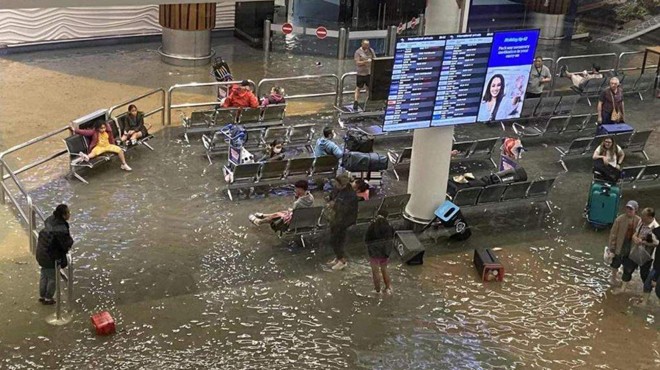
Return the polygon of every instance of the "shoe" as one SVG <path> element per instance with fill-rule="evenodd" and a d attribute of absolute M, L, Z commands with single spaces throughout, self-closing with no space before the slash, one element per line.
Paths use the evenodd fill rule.
<path fill-rule="evenodd" d="M 128 171 L 132 171 L 132 168 L 126 164 L 122 164 L 120 168 L 123 170 Z"/>
<path fill-rule="evenodd" d="M 259 220 L 261 220 L 254 215 L 255 214 L 250 214 L 248 217 L 249 221 L 253 223 L 254 225 L 258 226 L 260 225 Z"/>
<path fill-rule="evenodd" d="M 45 298 L 41 297 L 37 300 L 41 303 L 43 303 L 45 300 Z"/>
<path fill-rule="evenodd" d="M 131 143 L 131 145 L 137 145 L 137 140 L 134 140 L 134 139 L 130 141 Z"/>
<path fill-rule="evenodd" d="M 89 161 L 90 159 L 88 155 L 82 152 L 80 152 L 78 153 L 80 158 L 82 158 L 83 161 Z"/>
<path fill-rule="evenodd" d="M 560 75 L 561 77 L 565 77 L 567 72 L 567 67 L 566 65 L 562 65 L 560 68 Z"/>
<path fill-rule="evenodd" d="M 338 261 L 332 268 L 332 270 L 338 271 L 342 270 L 347 266 L 347 262 Z"/>
<path fill-rule="evenodd" d="M 261 213 L 257 212 L 259 213 L 254 213 L 254 216 L 258 218 L 263 219 L 265 217 L 263 213 Z"/>
<path fill-rule="evenodd" d="M 358 111 L 359 107 L 359 105 L 358 101 L 354 101 L 353 105 L 353 109 L 354 111 Z"/>
<path fill-rule="evenodd" d="M 327 265 L 331 265 L 332 266 L 336 264 L 337 264 L 338 260 L 336 258 L 332 260 L 328 262 L 327 261 Z"/>
<path fill-rule="evenodd" d="M 44 305 L 53 305 L 57 302 L 53 299 L 44 298 L 41 302 Z"/>
<path fill-rule="evenodd" d="M 384 290 L 384 294 L 389 295 L 391 295 L 393 293 L 393 289 L 392 288 L 388 288 Z"/>

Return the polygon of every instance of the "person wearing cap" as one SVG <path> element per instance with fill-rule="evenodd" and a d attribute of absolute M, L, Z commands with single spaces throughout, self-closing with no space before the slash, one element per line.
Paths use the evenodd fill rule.
<path fill-rule="evenodd" d="M 560 76 L 570 79 L 575 87 L 581 88 L 588 80 L 597 78 L 599 79 L 604 77 L 600 72 L 601 67 L 597 64 L 593 64 L 590 71 L 585 70 L 581 72 L 576 72 L 572 73 L 567 70 L 567 66 L 565 65 L 562 66 L 560 72 Z"/>
<path fill-rule="evenodd" d="M 623 265 L 629 264 L 628 259 L 632 244 L 632 238 L 635 233 L 636 228 L 642 220 L 636 213 L 639 207 L 637 201 L 631 200 L 626 203 L 625 212 L 617 217 L 614 222 L 610 231 L 608 247 L 610 252 L 614 254 L 614 256 L 611 264 L 612 272 L 610 279 L 610 283 L 614 286 L 621 284 L 621 289 L 614 293 L 619 293 L 625 291 L 627 285 L 631 279 L 631 273 L 627 274 L 624 266 L 624 273 L 622 277 L 623 282 L 618 281 L 618 274 L 619 268 Z"/>
<path fill-rule="evenodd" d="M 240 85 L 234 85 L 230 93 L 224 100 L 221 107 L 257 108 L 259 106 L 259 102 L 257 98 L 250 89 L 250 85 L 247 80 L 243 80 Z"/>
<path fill-rule="evenodd" d="M 326 208 L 330 211 L 326 213 L 331 216 L 329 217 L 330 235 L 329 242 L 335 254 L 335 258 L 329 263 L 333 270 L 343 270 L 347 265 L 347 259 L 344 250 L 347 233 L 347 229 L 356 223 L 358 211 L 358 198 L 350 183 L 350 179 L 347 174 L 339 174 L 334 181 L 334 189 L 330 199 Z"/>

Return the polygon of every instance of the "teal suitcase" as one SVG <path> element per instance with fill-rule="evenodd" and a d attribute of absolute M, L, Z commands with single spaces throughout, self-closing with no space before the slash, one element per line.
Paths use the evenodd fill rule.
<path fill-rule="evenodd" d="M 589 198 L 587 206 L 587 220 L 593 227 L 599 229 L 608 227 L 613 224 L 614 221 L 617 216 L 620 196 L 621 196 L 619 187 L 612 184 L 600 182 L 592 182 L 590 189 Z"/>

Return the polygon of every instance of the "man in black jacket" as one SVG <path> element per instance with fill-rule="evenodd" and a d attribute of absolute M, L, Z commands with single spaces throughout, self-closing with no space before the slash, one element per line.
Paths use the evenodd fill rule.
<path fill-rule="evenodd" d="M 67 205 L 61 204 L 56 207 L 52 215 L 45 220 L 45 227 L 39 233 L 36 254 L 36 259 L 41 267 L 41 272 L 39 288 L 40 290 L 40 296 L 39 300 L 42 304 L 51 305 L 56 302 L 53 298 L 55 291 L 56 277 L 57 271 L 55 267 L 56 262 L 62 268 L 67 266 L 67 254 L 74 243 L 69 231 L 69 225 L 67 221 L 70 217 L 70 212 Z"/>
<path fill-rule="evenodd" d="M 356 223 L 358 210 L 358 198 L 350 183 L 350 179 L 347 175 L 343 174 L 335 178 L 336 183 L 335 189 L 337 190 L 332 197 L 329 205 L 333 211 L 334 215 L 330 221 L 330 242 L 336 257 L 331 263 L 333 270 L 341 270 L 345 268 L 347 264 L 347 259 L 345 255 L 344 250 L 347 229 Z"/>

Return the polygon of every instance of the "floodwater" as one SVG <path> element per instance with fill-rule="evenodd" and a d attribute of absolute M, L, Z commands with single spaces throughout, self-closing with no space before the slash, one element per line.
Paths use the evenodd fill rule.
<path fill-rule="evenodd" d="M 246 220 L 249 213 L 282 209 L 291 203 L 289 192 L 231 202 L 224 191 L 220 156 L 209 166 L 197 138 L 186 144 L 176 123 L 157 132 L 153 152 L 140 146 L 127 154 L 133 173 L 120 172 L 117 160 L 82 174 L 91 182 L 87 185 L 64 177 L 66 162 L 59 158 L 21 177 L 39 205 L 47 211 L 60 201 L 72 205 L 76 296 L 74 321 L 63 327 L 51 327 L 43 320 L 54 309 L 36 304 L 37 268 L 30 257 L 0 260 L 0 368 L 121 369 L 334 369 L 654 369 L 660 367 L 658 308 L 634 309 L 632 302 L 642 289 L 636 274 L 635 293 L 613 296 L 608 289 L 608 269 L 601 260 L 608 233 L 591 231 L 580 217 L 589 184 L 588 164 L 582 160 L 570 161 L 567 175 L 556 162 L 553 145 L 567 138 L 526 140 L 529 151 L 522 160 L 530 177 L 560 176 L 552 195 L 553 213 L 541 203 L 465 211 L 474 236 L 466 242 L 424 239 L 427 250 L 423 266 L 404 266 L 394 257 L 390 266 L 395 291 L 390 297 L 373 293 L 369 269 L 361 239 L 365 227 L 358 227 L 350 233 L 348 251 L 351 260 L 345 271 L 333 272 L 324 263 L 332 258 L 323 233 L 309 239 L 306 250 L 279 240 L 268 227 L 257 228 Z M 477 247 L 500 247 L 497 253 L 507 272 L 503 283 L 480 283 L 472 263 L 472 250 Z M 643 128 L 657 127 L 657 101 L 631 101 L 626 102 L 631 120 Z M 101 310 L 109 310 L 117 321 L 118 332 L 110 337 L 98 337 L 91 331 L 89 316 Z M 658 188 L 625 191 L 624 201 L 635 197 L 643 206 L 660 207 Z M 287 119 L 292 123 L 314 122 L 319 127 L 334 123 L 331 112 L 296 116 L 294 109 Z M 500 136 L 497 127 L 457 128 L 457 138 Z M 378 196 L 405 192 L 406 175 L 399 183 L 388 173 Z M 453 171 L 468 169 L 478 175 L 492 171 L 487 163 L 469 163 L 454 167 Z M 385 141 L 376 144 L 379 152 L 409 146 L 409 141 Z M 660 157 L 660 150 L 656 144 L 647 150 L 654 164 Z M 19 225 L 6 215 L 7 232 L 20 232 Z M 313 68 L 313 57 L 304 57 L 300 69 Z M 127 52 L 127 58 L 144 58 L 145 51 Z M 641 156 L 632 154 L 626 163 L 642 163 Z M 322 204 L 322 191 L 316 191 L 316 204 Z M 252 58 L 244 70 L 260 64 Z M 276 61 L 288 60 L 288 56 L 274 55 Z"/>

